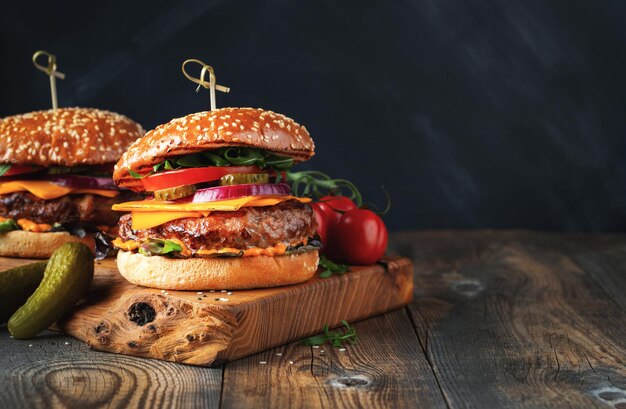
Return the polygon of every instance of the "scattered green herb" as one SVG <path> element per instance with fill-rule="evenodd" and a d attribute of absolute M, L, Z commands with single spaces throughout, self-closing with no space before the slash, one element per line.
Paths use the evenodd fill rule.
<path fill-rule="evenodd" d="M 333 179 L 325 173 L 318 171 L 302 171 L 298 172 L 286 172 L 286 180 L 292 183 L 292 190 L 296 196 L 314 196 L 318 198 L 327 195 L 341 195 L 343 190 L 347 190 L 349 194 L 349 198 L 355 202 L 358 207 L 362 207 L 363 203 L 362 196 L 357 187 L 351 182 L 345 179 Z"/>
<path fill-rule="evenodd" d="M 342 320 L 342 324 L 344 328 L 334 331 L 330 331 L 327 324 L 325 325 L 323 334 L 318 335 L 306 338 L 301 341 L 301 345 L 314 346 L 319 346 L 329 342 L 336 348 L 342 348 L 345 341 L 351 344 L 355 344 L 358 338 L 355 329 L 346 320 Z"/>
<path fill-rule="evenodd" d="M 334 274 L 338 275 L 342 275 L 348 271 L 348 266 L 343 264 L 338 264 L 332 261 L 325 256 L 321 254 L 319 263 L 325 270 L 318 276 L 321 278 L 328 278 Z"/>

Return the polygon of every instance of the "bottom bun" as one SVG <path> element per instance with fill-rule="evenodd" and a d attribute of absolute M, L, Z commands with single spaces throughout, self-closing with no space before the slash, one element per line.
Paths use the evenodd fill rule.
<path fill-rule="evenodd" d="M 306 281 L 313 277 L 317 269 L 319 258 L 317 250 L 304 253 L 279 256 L 262 256 L 234 258 L 194 258 L 180 259 L 157 256 L 145 256 L 141 254 L 119 251 L 117 261 L 119 271 L 128 281 L 139 285 L 161 289 L 178 290 L 242 289 L 273 287 L 294 284 Z"/>
<path fill-rule="evenodd" d="M 94 241 L 93 236 L 89 235 L 82 238 L 72 235 L 67 232 L 32 232 L 20 230 L 17 230 L 4 233 L 0 233 L 0 256 L 27 258 L 49 258 L 56 249 L 65 243 L 70 242 L 82 242 L 88 246 L 93 252 L 94 246 Z"/>

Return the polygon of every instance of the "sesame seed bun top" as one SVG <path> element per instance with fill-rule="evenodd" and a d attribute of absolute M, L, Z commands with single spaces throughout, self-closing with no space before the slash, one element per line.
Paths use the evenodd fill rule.
<path fill-rule="evenodd" d="M 223 108 L 213 111 L 200 112 L 175 119 L 150 131 L 142 138 L 133 143 L 116 165 L 113 176 L 114 181 L 120 186 L 139 191 L 143 190 L 141 181 L 130 176 L 129 169 L 142 174 L 148 173 L 153 165 L 163 162 L 166 158 L 228 146 L 254 147 L 293 157 L 297 163 L 310 159 L 314 154 L 314 144 L 306 128 L 284 115 L 261 109 L 249 108 Z"/>
<path fill-rule="evenodd" d="M 114 164 L 130 144 L 145 133 L 143 128 L 125 116 L 107 111 L 88 108 L 60 108 L 56 110 L 39 111 L 7 117 L 0 119 L 0 163 L 46 166 L 60 165 L 65 166 Z"/>

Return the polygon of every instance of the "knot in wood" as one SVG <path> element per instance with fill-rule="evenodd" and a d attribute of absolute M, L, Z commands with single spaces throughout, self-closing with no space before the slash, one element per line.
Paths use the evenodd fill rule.
<path fill-rule="evenodd" d="M 359 378 L 351 377 L 347 378 L 340 378 L 336 380 L 336 382 L 344 386 L 348 387 L 363 386 L 368 384 L 369 383 L 367 380 Z"/>
<path fill-rule="evenodd" d="M 154 308 L 149 304 L 145 302 L 138 302 L 131 305 L 128 311 L 129 320 L 135 323 L 140 326 L 146 325 L 148 323 L 154 321 L 156 316 L 156 312 Z"/>

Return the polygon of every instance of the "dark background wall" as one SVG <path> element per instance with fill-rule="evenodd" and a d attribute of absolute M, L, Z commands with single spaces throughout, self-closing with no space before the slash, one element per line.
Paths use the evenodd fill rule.
<path fill-rule="evenodd" d="M 256 1 L 250 0 L 145 2 L 122 0 L 100 2 L 76 1 L 2 2 L 0 9 L 0 112 L 2 116 L 50 107 L 47 78 L 33 67 L 29 58 L 37 48 L 55 52 L 68 79 L 58 82 L 60 105 L 100 107 L 124 113 L 149 128 L 178 116 L 208 108 L 208 92 L 194 93 L 195 86 L 182 76 L 179 65 L 186 58 L 196 57 L 214 65 L 219 82 L 232 88 L 231 94 L 218 93 L 218 106 L 259 106 L 286 114 L 307 126 L 317 144 L 317 155 L 307 166 L 356 181 L 369 200 L 382 202 L 381 183 L 388 187 L 395 204 L 386 219 L 392 229 L 436 228 L 511 227 L 568 230 L 626 230 L 626 29 L 626 3 L 621 1 L 539 1 L 515 2 L 506 0 L 396 1 Z"/>

